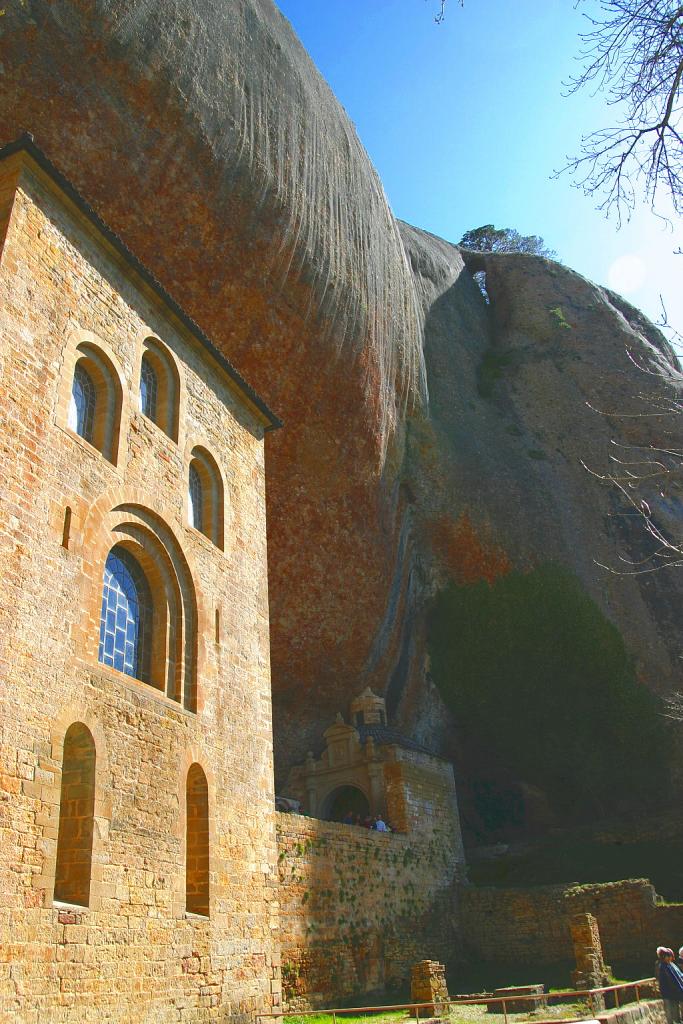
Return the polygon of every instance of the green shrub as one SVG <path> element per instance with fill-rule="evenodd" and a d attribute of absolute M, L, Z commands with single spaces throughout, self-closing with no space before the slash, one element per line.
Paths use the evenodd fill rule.
<path fill-rule="evenodd" d="M 571 329 L 571 325 L 566 319 L 562 308 L 558 306 L 558 307 L 549 310 L 551 316 L 556 326 L 562 329 Z"/>
<path fill-rule="evenodd" d="M 429 624 L 429 645 L 434 681 L 456 718 L 470 753 L 477 750 L 480 763 L 494 762 L 501 778 L 516 779 L 541 787 L 564 814 L 605 812 L 624 800 L 637 801 L 663 791 L 668 772 L 669 739 L 656 697 L 637 681 L 620 633 L 605 617 L 572 574 L 556 565 L 544 565 L 528 573 L 512 572 L 490 584 L 449 585 L 434 601 Z"/>

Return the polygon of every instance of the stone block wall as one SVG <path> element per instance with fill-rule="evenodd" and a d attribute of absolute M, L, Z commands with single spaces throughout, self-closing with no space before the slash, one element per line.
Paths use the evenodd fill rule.
<path fill-rule="evenodd" d="M 263 424 L 208 352 L 43 174 L 25 169 L 16 154 L 0 166 L 0 403 L 0 696 L 0 1018 L 14 1023 L 240 1021 L 279 1002 L 279 975 L 266 558 Z M 130 543 L 149 537 L 168 555 L 163 571 L 178 582 L 178 606 L 182 609 L 183 673 L 195 681 L 187 700 L 98 663 L 98 635 L 106 552 L 123 537 Z M 67 416 L 76 347 L 85 340 L 107 355 L 121 388 L 117 457 L 110 459 L 69 428 Z M 149 335 L 160 339 L 177 367 L 180 386 L 177 440 L 140 413 L 138 393 L 142 346 Z M 212 452 L 223 473 L 225 542 L 222 550 L 188 523 L 187 475 L 190 452 L 199 443 Z M 186 886 L 188 773 L 197 764 L 207 785 L 208 831 L 189 858 L 198 878 L 196 904 L 188 903 Z M 65 761 L 65 737 L 76 723 L 95 748 L 89 762 L 75 751 L 76 768 Z M 61 796 L 64 854 L 57 879 Z M 88 892 L 84 857 L 92 862 Z M 208 842 L 208 897 L 204 854 Z M 206 822 L 202 795 L 197 813 Z"/>
<path fill-rule="evenodd" d="M 388 817 L 394 828 L 402 832 L 446 831 L 450 836 L 460 860 L 464 860 L 452 764 L 423 753 L 399 747 L 392 747 L 393 759 L 384 764 L 384 779 Z"/>
<path fill-rule="evenodd" d="M 520 889 L 462 887 L 457 896 L 464 946 L 467 955 L 492 962 L 545 963 L 565 961 L 570 964 L 574 958 L 570 927 L 570 918 L 577 913 L 590 914 L 596 917 L 606 961 L 615 968 L 624 963 L 640 968 L 643 977 L 651 977 L 657 945 L 664 944 L 677 949 L 683 942 L 683 904 L 661 904 L 650 881 L 640 879 L 589 885 L 552 886 Z"/>
<path fill-rule="evenodd" d="M 462 874 L 462 856 L 459 832 L 453 833 L 452 820 L 444 822 L 442 827 L 409 834 L 383 834 L 358 827 L 322 821 L 291 814 L 277 814 L 277 823 L 283 999 L 290 1008 L 326 1005 L 343 998 L 409 984 L 411 965 L 418 960 L 452 958 L 458 942 L 453 895 L 453 884 Z"/>

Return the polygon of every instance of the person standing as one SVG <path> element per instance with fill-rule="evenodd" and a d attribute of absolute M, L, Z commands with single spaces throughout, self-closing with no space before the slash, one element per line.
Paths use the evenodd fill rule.
<path fill-rule="evenodd" d="M 673 950 L 667 947 L 659 946 L 657 950 L 657 960 L 655 966 L 655 976 L 658 984 L 666 1015 L 667 1024 L 681 1024 L 681 1003 L 683 999 L 683 972 L 674 962 L 674 955 Z"/>

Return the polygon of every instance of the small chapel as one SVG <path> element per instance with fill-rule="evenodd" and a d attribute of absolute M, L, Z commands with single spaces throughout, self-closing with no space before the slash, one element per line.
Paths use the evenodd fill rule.
<path fill-rule="evenodd" d="M 407 832 L 428 828 L 434 804 L 434 794 L 451 791 L 450 812 L 457 818 L 455 784 L 452 765 L 422 745 L 388 725 L 385 699 L 367 688 L 349 704 L 350 722 L 345 722 L 341 712 L 323 734 L 324 745 L 317 753 L 310 751 L 304 763 L 293 767 L 288 778 L 287 795 L 297 799 L 306 814 L 326 820 L 342 822 L 347 815 L 362 820 L 379 816 L 386 819 L 394 831 Z M 446 799 L 440 806 L 440 813 L 449 814 L 449 803 Z"/>

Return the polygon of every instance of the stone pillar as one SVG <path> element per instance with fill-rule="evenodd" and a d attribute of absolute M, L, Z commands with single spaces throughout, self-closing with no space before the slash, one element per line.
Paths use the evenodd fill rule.
<path fill-rule="evenodd" d="M 368 766 L 368 773 L 370 785 L 370 796 L 371 814 L 386 813 L 384 808 L 385 800 L 383 770 L 383 765 L 378 762 L 371 762 Z"/>
<path fill-rule="evenodd" d="M 610 968 L 604 964 L 603 954 L 597 919 L 590 912 L 572 915 L 569 924 L 576 963 L 576 969 L 572 974 L 572 984 L 578 990 L 597 988 L 609 985 Z M 594 1013 L 604 1009 L 604 997 L 595 995 L 592 999 L 592 1009 Z"/>
<path fill-rule="evenodd" d="M 315 761 L 312 752 L 308 751 L 305 766 L 305 780 L 307 811 L 309 815 L 314 816 L 318 813 L 317 798 L 317 790 L 316 767 Z"/>
<path fill-rule="evenodd" d="M 446 982 L 444 965 L 430 960 L 423 960 L 414 965 L 411 970 L 411 1003 L 429 1003 L 421 1012 L 433 1015 L 447 1014 L 449 996 Z"/>

